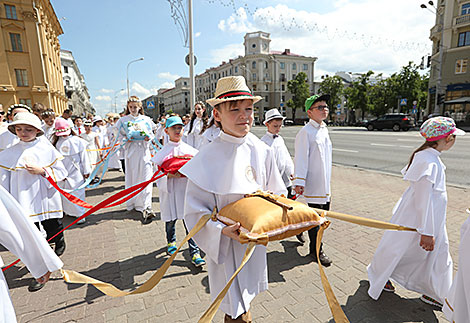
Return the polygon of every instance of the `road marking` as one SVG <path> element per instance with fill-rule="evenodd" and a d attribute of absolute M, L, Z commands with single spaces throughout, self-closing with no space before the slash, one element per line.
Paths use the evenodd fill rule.
<path fill-rule="evenodd" d="M 354 153 L 358 153 L 358 151 L 353 150 L 341 149 L 337 148 L 333 148 L 333 151 L 347 152 Z"/>
<path fill-rule="evenodd" d="M 374 146 L 378 146 L 391 147 L 395 147 L 395 145 L 386 144 L 370 143 L 370 145 Z"/>
<path fill-rule="evenodd" d="M 405 148 L 415 148 L 413 146 L 409 146 L 401 145 L 398 147 Z"/>
<path fill-rule="evenodd" d="M 419 139 L 417 137 L 415 141 L 415 139 L 397 139 L 397 141 L 413 142 L 415 142 Z"/>

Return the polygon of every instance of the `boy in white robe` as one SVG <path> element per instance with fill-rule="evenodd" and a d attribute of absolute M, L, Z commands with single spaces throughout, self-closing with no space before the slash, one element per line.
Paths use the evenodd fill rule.
<path fill-rule="evenodd" d="M 218 81 L 214 98 L 206 101 L 215 108 L 214 117 L 221 125 L 222 130 L 219 136 L 211 143 L 203 147 L 194 158 L 181 168 L 180 172 L 188 178 L 185 205 L 185 223 L 191 229 L 204 214 L 211 214 L 215 207 L 219 210 L 228 204 L 243 198 L 245 194 L 254 192 L 259 189 L 271 191 L 277 194 L 286 194 L 286 190 L 276 166 L 273 150 L 249 132 L 253 121 L 253 104 L 262 98 L 252 95 L 242 76 L 220 78 Z M 209 221 L 194 238 L 200 247 L 206 254 L 211 298 L 215 298 L 238 267 L 247 247 L 239 242 L 239 224 L 227 226 L 218 221 Z M 219 307 L 225 314 L 225 322 L 251 322 L 250 303 L 255 296 L 268 288 L 266 256 L 266 246 L 257 245 L 250 260 L 235 279 Z"/>
<path fill-rule="evenodd" d="M 161 218 L 165 223 L 165 228 L 167 240 L 167 254 L 172 255 L 176 250 L 176 231 L 175 233 L 176 220 L 184 218 L 184 201 L 187 182 L 187 178 L 176 172 L 176 174 L 169 173 L 168 175 L 160 179 L 157 183 L 159 189 Z M 165 132 L 169 137 L 169 142 L 160 150 L 156 154 L 152 159 L 152 162 L 159 166 L 171 158 L 178 157 L 190 158 L 197 154 L 197 150 L 182 141 L 183 131 L 183 123 L 180 117 L 176 116 L 172 116 L 167 119 Z M 201 258 L 199 248 L 192 238 L 188 241 L 191 261 L 195 266 L 199 267 L 205 264 L 205 261 Z M 186 235 L 188 232 L 185 224 Z"/>
<path fill-rule="evenodd" d="M 0 186 L 0 243 L 16 256 L 19 257 L 31 273 L 37 280 L 38 284 L 44 285 L 49 279 L 50 273 L 63 267 L 63 263 L 53 251 L 34 225 L 27 217 L 24 210 L 18 203 L 4 188 Z M 13 306 L 10 297 L 7 283 L 2 271 L 0 269 L 0 322 L 11 323 L 17 322 Z M 0 267 L 4 265 L 0 256 Z"/>
<path fill-rule="evenodd" d="M 458 270 L 444 304 L 443 311 L 446 317 L 450 322 L 461 323 L 470 322 L 470 241 L 470 217 L 468 217 L 461 228 L 461 239 L 459 247 L 459 257 Z M 466 211 L 470 214 L 470 208 Z"/>
<path fill-rule="evenodd" d="M 466 134 L 461 130 L 456 128 L 453 119 L 442 117 L 436 117 L 427 120 L 421 127 L 420 133 L 427 141 L 413 153 L 409 163 L 402 171 L 404 179 L 411 184 L 404 193 L 394 208 L 391 223 L 409 227 L 416 228 L 417 232 L 391 231 L 385 232 L 378 246 L 371 263 L 367 268 L 370 285 L 368 292 L 372 299 L 378 299 L 383 290 L 393 292 L 395 289 L 389 278 L 410 290 L 423 294 L 420 300 L 441 308 L 452 282 L 452 269 L 453 265 L 449 250 L 449 244 L 446 228 L 446 218 L 447 196 L 445 178 L 445 167 L 440 158 L 441 152 L 450 149 L 455 142 L 456 136 Z"/>
<path fill-rule="evenodd" d="M 298 133 L 295 140 L 295 159 L 294 157 L 295 172 L 293 184 L 296 194 L 303 195 L 310 207 L 328 210 L 330 209 L 331 193 L 330 187 L 332 164 L 332 145 L 329 137 L 328 130 L 324 121 L 328 116 L 329 111 L 327 103 L 330 97 L 329 95 L 314 95 L 307 99 L 305 103 L 305 108 L 310 120 Z M 319 262 L 316 255 L 316 240 L 319 227 L 314 227 L 308 231 L 309 241 L 309 253 L 315 262 Z M 332 262 L 323 251 L 322 244 L 320 247 L 319 259 L 321 264 L 326 267 L 330 266 Z M 302 242 L 304 241 L 302 234 L 296 237 Z"/>
<path fill-rule="evenodd" d="M 279 135 L 285 116 L 284 118 L 276 108 L 266 111 L 264 124 L 267 128 L 267 133 L 260 139 L 274 150 L 276 162 L 277 165 L 288 192 L 288 198 L 293 198 L 292 189 L 292 180 L 294 176 L 294 164 L 283 138 Z"/>
<path fill-rule="evenodd" d="M 61 181 L 67 176 L 67 172 L 62 162 L 63 156 L 46 140 L 41 140 L 36 137 L 43 135 L 39 118 L 28 112 L 20 112 L 14 117 L 13 121 L 8 127 L 9 131 L 16 134 L 21 141 L 0 153 L 0 183 L 23 207 L 28 217 L 39 227 L 44 229 L 47 235 L 47 239 L 50 239 L 63 229 L 62 219 L 63 215 L 61 197 L 60 193 L 45 178 L 50 176 L 56 182 Z M 60 233 L 49 242 L 55 243 L 55 251 L 58 256 L 63 254 L 66 248 L 64 234 Z M 42 288 L 34 280 L 29 287 L 33 291 Z"/>

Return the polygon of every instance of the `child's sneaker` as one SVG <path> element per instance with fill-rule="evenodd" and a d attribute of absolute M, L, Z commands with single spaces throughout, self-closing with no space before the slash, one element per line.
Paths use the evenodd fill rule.
<path fill-rule="evenodd" d="M 391 292 L 395 292 L 395 288 L 390 280 L 388 280 L 383 289 L 384 291 Z"/>
<path fill-rule="evenodd" d="M 171 256 L 172 255 L 176 252 L 177 248 L 176 246 L 176 242 L 170 242 L 172 243 L 168 243 L 167 248 L 167 254 Z"/>
<path fill-rule="evenodd" d="M 199 267 L 206 264 L 206 261 L 202 258 L 201 258 L 200 254 L 196 253 L 197 254 L 194 254 L 191 260 L 192 264 L 193 264 L 197 267 Z"/>
<path fill-rule="evenodd" d="M 442 308 L 442 304 L 437 301 L 434 299 L 430 297 L 423 294 L 420 298 L 420 300 L 426 303 L 437 307 Z"/>

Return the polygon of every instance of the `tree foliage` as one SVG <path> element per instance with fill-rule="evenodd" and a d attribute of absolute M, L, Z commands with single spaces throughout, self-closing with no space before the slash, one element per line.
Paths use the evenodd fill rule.
<path fill-rule="evenodd" d="M 293 120 L 295 120 L 296 110 L 299 109 L 304 109 L 306 99 L 310 96 L 309 86 L 307 82 L 307 75 L 303 72 L 301 72 L 296 75 L 295 79 L 288 81 L 287 86 L 289 91 L 292 95 L 292 99 L 287 101 L 287 106 L 292 109 L 293 115 Z"/>
<path fill-rule="evenodd" d="M 319 88 L 319 94 L 330 94 L 330 99 L 329 104 L 330 112 L 334 113 L 337 107 L 337 105 L 341 103 L 341 99 L 343 92 L 344 86 L 342 80 L 339 76 L 327 76 L 322 82 Z"/>

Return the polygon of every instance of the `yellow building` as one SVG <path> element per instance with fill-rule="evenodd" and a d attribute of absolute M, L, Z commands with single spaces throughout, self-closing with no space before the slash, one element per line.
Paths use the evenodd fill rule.
<path fill-rule="evenodd" d="M 51 108 L 60 115 L 66 107 L 67 101 L 64 91 L 60 55 L 60 46 L 58 38 L 63 32 L 59 21 L 49 0 L 12 0 L 4 1 L 0 0 L 0 101 L 5 111 L 11 104 L 22 103 L 30 106 L 35 103 L 41 103 L 47 108 Z"/>

